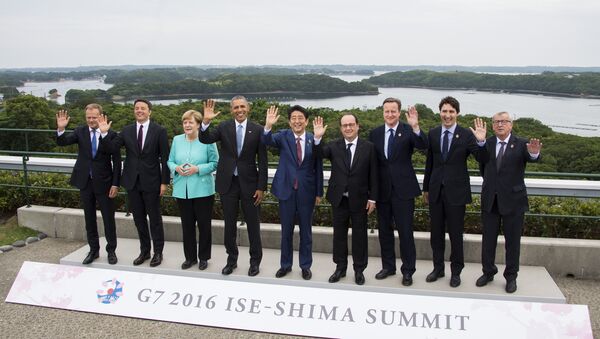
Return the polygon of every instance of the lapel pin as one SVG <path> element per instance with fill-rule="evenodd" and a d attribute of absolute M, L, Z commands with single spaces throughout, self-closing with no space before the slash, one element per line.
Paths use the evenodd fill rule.
<path fill-rule="evenodd" d="M 397 136 L 399 137 L 403 134 L 400 133 L 398 133 Z"/>
<path fill-rule="evenodd" d="M 249 129 L 248 134 L 251 134 L 253 132 L 250 130 Z"/>
<path fill-rule="evenodd" d="M 459 138 L 459 134 L 455 134 L 457 135 L 454 137 L 458 139 Z"/>
<path fill-rule="evenodd" d="M 509 147 L 514 148 L 514 144 L 510 144 L 512 145 Z"/>

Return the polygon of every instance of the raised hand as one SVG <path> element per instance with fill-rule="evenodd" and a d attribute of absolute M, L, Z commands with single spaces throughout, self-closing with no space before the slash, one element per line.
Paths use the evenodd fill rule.
<path fill-rule="evenodd" d="M 477 141 L 482 142 L 486 140 L 487 126 L 485 120 L 484 122 L 481 118 L 477 118 L 475 119 L 474 120 L 474 126 L 475 128 L 470 127 L 471 130 L 475 136 L 477 140 Z"/>
<path fill-rule="evenodd" d="M 69 122 L 70 118 L 67 111 L 65 110 L 59 110 L 56 115 L 57 128 L 60 132 L 64 131 Z"/>
<path fill-rule="evenodd" d="M 319 139 L 321 139 L 325 133 L 327 128 L 327 125 L 323 126 L 323 118 L 319 116 L 318 116 L 313 119 L 313 130 L 314 138 Z"/>
<path fill-rule="evenodd" d="M 542 145 L 543 145 L 540 141 L 539 139 L 533 138 L 529 140 L 529 143 L 527 143 L 527 149 L 530 154 L 536 154 L 540 153 Z"/>
<path fill-rule="evenodd" d="M 414 130 L 419 130 L 418 112 L 414 106 L 409 106 L 408 109 L 407 113 L 405 113 L 405 115 L 407 122 L 412 128 Z"/>
<path fill-rule="evenodd" d="M 276 123 L 280 116 L 279 114 L 278 116 L 278 109 L 276 106 L 272 105 L 269 108 L 266 113 L 265 125 L 265 129 L 267 130 L 271 130 L 272 126 Z"/>
<path fill-rule="evenodd" d="M 98 124 L 100 132 L 103 134 L 108 132 L 111 126 L 112 122 L 111 120 L 109 123 L 107 116 L 103 114 L 100 114 L 98 118 Z"/>
<path fill-rule="evenodd" d="M 205 124 L 209 124 L 211 120 L 218 116 L 221 112 L 219 110 L 216 114 L 214 111 L 215 106 L 216 102 L 214 99 L 209 99 L 202 105 L 204 106 L 203 117 L 203 121 Z"/>

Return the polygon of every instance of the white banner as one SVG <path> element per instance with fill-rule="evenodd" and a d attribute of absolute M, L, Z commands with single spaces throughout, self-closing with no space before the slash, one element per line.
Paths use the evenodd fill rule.
<path fill-rule="evenodd" d="M 581 305 L 539 303 L 435 297 L 314 288 L 243 282 L 99 269 L 32 262 L 25 261 L 7 297 L 8 302 L 106 314 L 246 330 L 324 337 L 359 338 L 377 337 L 430 338 L 593 338 L 587 306 Z"/>

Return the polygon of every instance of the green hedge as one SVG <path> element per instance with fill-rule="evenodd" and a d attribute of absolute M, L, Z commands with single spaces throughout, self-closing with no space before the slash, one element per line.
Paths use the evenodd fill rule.
<path fill-rule="evenodd" d="M 525 216 L 524 235 L 542 237 L 591 239 L 600 239 L 600 199 L 588 199 L 545 197 L 530 197 L 530 214 L 587 216 L 594 217 L 589 219 L 562 217 L 534 216 Z M 80 208 L 79 191 L 69 186 L 69 174 L 35 173 L 29 173 L 29 183 L 33 187 L 29 189 L 30 203 L 37 205 L 57 206 L 73 208 Z M 9 187 L 5 185 L 21 185 L 23 181 L 22 171 L 14 171 L 0 170 L 0 208 L 0 212 L 7 213 L 15 212 L 17 208 L 26 205 L 25 192 L 23 188 Z M 467 215 L 465 219 L 465 233 L 481 233 L 479 195 L 474 195 L 473 203 L 467 206 Z M 279 224 L 279 213 L 275 197 L 268 192 L 261 207 L 261 222 Z M 429 215 L 421 198 L 416 199 L 415 230 L 420 231 L 429 231 Z M 324 199 L 321 206 L 316 209 L 313 224 L 327 226 L 332 224 L 331 208 L 327 206 L 328 202 Z M 179 216 L 179 212 L 175 199 L 170 197 L 163 197 L 162 202 L 162 215 Z M 126 199 L 124 194 L 120 194 L 117 198 L 117 210 L 126 211 Z M 223 219 L 222 209 L 217 201 L 213 213 L 213 219 Z M 369 228 L 377 228 L 376 212 L 369 217 Z M 34 187 L 52 187 L 54 189 L 43 189 Z"/>

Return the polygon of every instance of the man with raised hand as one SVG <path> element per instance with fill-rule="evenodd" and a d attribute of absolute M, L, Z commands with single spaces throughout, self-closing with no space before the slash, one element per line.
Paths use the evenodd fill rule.
<path fill-rule="evenodd" d="M 277 279 L 283 277 L 291 271 L 293 262 L 293 244 L 294 224 L 297 216 L 300 230 L 299 261 L 303 279 L 310 280 L 312 276 L 311 268 L 312 262 L 312 224 L 315 205 L 319 203 L 323 194 L 323 176 L 322 159 L 315 157 L 313 150 L 314 141 L 313 134 L 305 130 L 309 121 L 306 109 L 298 105 L 288 108 L 288 123 L 290 128 L 273 133 L 272 128 L 279 118 L 278 109 L 274 105 L 268 109 L 263 134 L 261 140 L 265 145 L 279 149 L 279 158 L 278 167 L 271 186 L 272 193 L 278 198 L 281 226 L 281 248 L 280 267 L 276 274 Z"/>
<path fill-rule="evenodd" d="M 259 207 L 267 187 L 268 167 L 266 148 L 260 141 L 263 131 L 263 127 L 249 120 L 250 108 L 249 104 L 245 97 L 239 95 L 233 97 L 230 102 L 232 119 L 227 120 L 214 127 L 210 127 L 211 121 L 221 113 L 214 111 L 215 101 L 211 99 L 204 103 L 204 114 L 199 141 L 206 144 L 220 142 L 219 157 L 216 178 L 216 190 L 220 196 L 225 221 L 224 242 L 228 256 L 226 265 L 222 270 L 223 275 L 230 275 L 236 267 L 239 253 L 236 241 L 237 235 L 237 218 L 240 202 L 246 223 L 250 245 L 250 266 L 248 272 L 248 276 L 256 276 L 259 272 L 259 268 L 262 258 L 262 247 L 260 233 Z"/>

